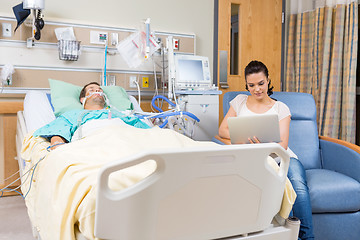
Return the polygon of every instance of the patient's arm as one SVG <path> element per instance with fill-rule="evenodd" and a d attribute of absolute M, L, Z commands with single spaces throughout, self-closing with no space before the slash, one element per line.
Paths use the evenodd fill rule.
<path fill-rule="evenodd" d="M 54 146 L 50 149 L 52 150 L 56 149 L 59 146 L 64 143 L 66 143 L 65 139 L 60 136 L 55 136 L 51 137 L 51 146 Z"/>

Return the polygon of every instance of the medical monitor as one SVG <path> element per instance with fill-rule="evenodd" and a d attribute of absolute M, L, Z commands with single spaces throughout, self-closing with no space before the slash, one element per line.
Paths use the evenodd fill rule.
<path fill-rule="evenodd" d="M 212 86 L 212 82 L 210 72 L 210 66 L 208 57 L 201 56 L 187 55 L 174 55 L 175 65 L 175 69 L 176 73 L 175 82 L 175 89 L 191 89 L 195 90 L 200 89 L 208 89 Z"/>

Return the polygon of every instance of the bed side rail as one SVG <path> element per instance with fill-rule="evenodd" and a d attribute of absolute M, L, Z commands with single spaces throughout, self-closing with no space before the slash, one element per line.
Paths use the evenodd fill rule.
<path fill-rule="evenodd" d="M 99 174 L 99 186 L 96 205 L 95 224 L 95 236 L 100 238 L 115 239 L 212 239 L 249 233 L 259 231 L 269 227 L 274 216 L 280 209 L 289 162 L 289 156 L 277 143 L 267 144 L 222 146 L 200 148 L 176 149 L 144 153 L 114 162 L 102 168 Z M 109 175 L 113 172 L 141 163 L 148 160 L 156 160 L 157 168 L 153 174 L 133 186 L 121 191 L 115 192 L 108 188 Z M 268 164 L 268 157 L 272 152 L 281 157 L 282 161 L 278 172 Z"/>

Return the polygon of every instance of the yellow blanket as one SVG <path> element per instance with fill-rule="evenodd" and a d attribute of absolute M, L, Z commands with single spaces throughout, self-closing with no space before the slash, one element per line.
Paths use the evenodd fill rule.
<path fill-rule="evenodd" d="M 46 149 L 50 144 L 40 137 L 33 137 L 31 133 L 23 140 L 22 156 L 27 162 L 25 171 L 29 169 L 42 159 L 36 166 L 31 183 L 31 188 L 25 199 L 31 221 L 38 231 L 42 239 L 75 239 L 74 227 L 76 224 L 87 239 L 96 239 L 94 235 L 94 221 L 97 180 L 98 170 L 106 163 L 143 151 L 159 148 L 171 148 L 178 147 L 183 148 L 203 146 L 222 147 L 212 142 L 197 142 L 173 131 L 156 128 L 148 129 L 139 129 L 124 125 L 114 125 L 105 127 L 78 141 L 63 145 L 48 153 Z M 156 167 L 154 161 L 148 161 L 141 164 L 122 170 L 110 179 L 110 189 L 119 190 L 131 186 L 152 173 Z M 287 182 L 280 215 L 285 218 L 288 216 L 296 196 L 288 179 Z M 30 177 L 22 186 L 23 193 L 27 193 L 30 186 Z M 275 169 L 277 164 L 272 160 Z"/>

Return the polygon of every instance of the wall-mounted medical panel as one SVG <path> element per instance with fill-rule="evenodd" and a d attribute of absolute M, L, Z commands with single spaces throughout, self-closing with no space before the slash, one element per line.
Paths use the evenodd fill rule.
<path fill-rule="evenodd" d="M 48 79 L 52 79 L 59 80 L 80 86 L 82 86 L 90 82 L 96 82 L 100 83 L 103 75 L 100 71 L 87 69 L 87 70 L 80 69 L 50 68 L 37 68 L 35 67 L 31 69 L 19 66 L 15 70 L 12 79 L 13 84 L 5 88 L 6 92 L 15 92 L 21 93 L 28 89 L 49 89 L 49 84 Z M 138 88 L 130 86 L 130 78 L 135 77 L 139 85 L 142 95 L 149 96 L 153 95 L 153 92 L 155 88 L 155 80 L 153 72 L 137 72 L 111 71 L 107 71 L 107 81 L 114 80 L 115 86 L 120 86 L 126 89 L 130 94 L 137 95 Z M 142 79 L 148 79 L 148 87 L 142 85 Z M 159 87 L 161 85 L 160 78 L 158 78 L 157 83 Z"/>
<path fill-rule="evenodd" d="M 57 39 L 55 33 L 55 29 L 60 28 L 72 27 L 74 31 L 75 36 L 77 40 L 81 41 L 83 46 L 99 46 L 99 44 L 95 44 L 90 42 L 90 36 L 92 31 L 103 32 L 108 34 L 108 40 L 107 42 L 110 47 L 111 43 L 111 39 L 112 33 L 117 33 L 119 41 L 123 40 L 131 34 L 137 31 L 136 29 L 124 28 L 109 27 L 105 26 L 100 26 L 81 24 L 57 22 L 51 21 L 45 21 L 44 27 L 41 31 L 41 39 L 34 43 L 52 43 L 56 44 L 58 40 Z M 157 31 L 152 29 L 152 31 L 156 37 L 161 39 L 161 41 L 165 44 L 167 36 L 172 36 L 179 40 L 179 44 L 178 49 L 174 50 L 174 52 L 187 53 L 195 53 L 195 34 L 179 33 L 166 32 L 162 31 Z M 25 41 L 32 36 L 32 26 L 27 19 L 12 35 L 12 37 L 4 37 L 3 34 L 0 34 L 0 40 L 11 41 Z M 15 18 L 0 16 L 0 23 L 9 23 L 12 27 L 13 32 L 17 24 Z"/>
<path fill-rule="evenodd" d="M 142 75 L 148 75 L 149 79 L 149 87 L 144 87 L 144 91 L 154 91 L 154 75 L 155 71 L 158 79 L 165 76 L 167 66 L 166 57 L 161 56 L 160 51 L 155 53 L 151 59 L 145 60 L 138 68 L 131 68 L 117 50 L 116 46 L 111 45 L 112 36 L 117 36 L 119 43 L 138 30 L 135 29 L 121 28 L 81 24 L 45 21 L 45 25 L 41 32 L 41 37 L 39 41 L 35 40 L 32 46 L 27 45 L 27 39 L 32 36 L 32 28 L 26 20 L 11 37 L 7 37 L 0 33 L 0 69 L 6 64 L 12 64 L 15 70 L 12 81 L 12 85 L 4 88 L 48 88 L 48 84 L 47 80 L 50 78 L 62 80 L 78 85 L 82 85 L 90 80 L 101 81 L 106 65 L 106 74 L 114 75 L 116 84 L 123 87 L 127 90 L 132 91 L 136 90 L 129 86 L 128 76 L 133 75 L 139 75 L 139 80 Z M 79 57 L 77 61 L 65 61 L 59 59 L 58 43 L 55 32 L 56 28 L 65 28 L 72 26 L 76 40 L 80 41 L 81 48 Z M 173 51 L 177 53 L 196 55 L 196 38 L 194 34 L 189 34 L 165 32 L 156 31 L 156 29 L 151 29 L 155 34 L 156 38 L 161 39 L 163 46 L 166 46 L 166 40 L 169 35 L 179 40 L 178 49 Z M 108 51 L 105 56 L 105 45 L 92 43 L 90 37 L 94 32 L 107 33 L 108 39 Z M 2 23 L 11 24 L 12 30 L 16 28 L 16 22 L 15 18 L 5 17 L 0 17 L 0 27 L 2 28 Z"/>

